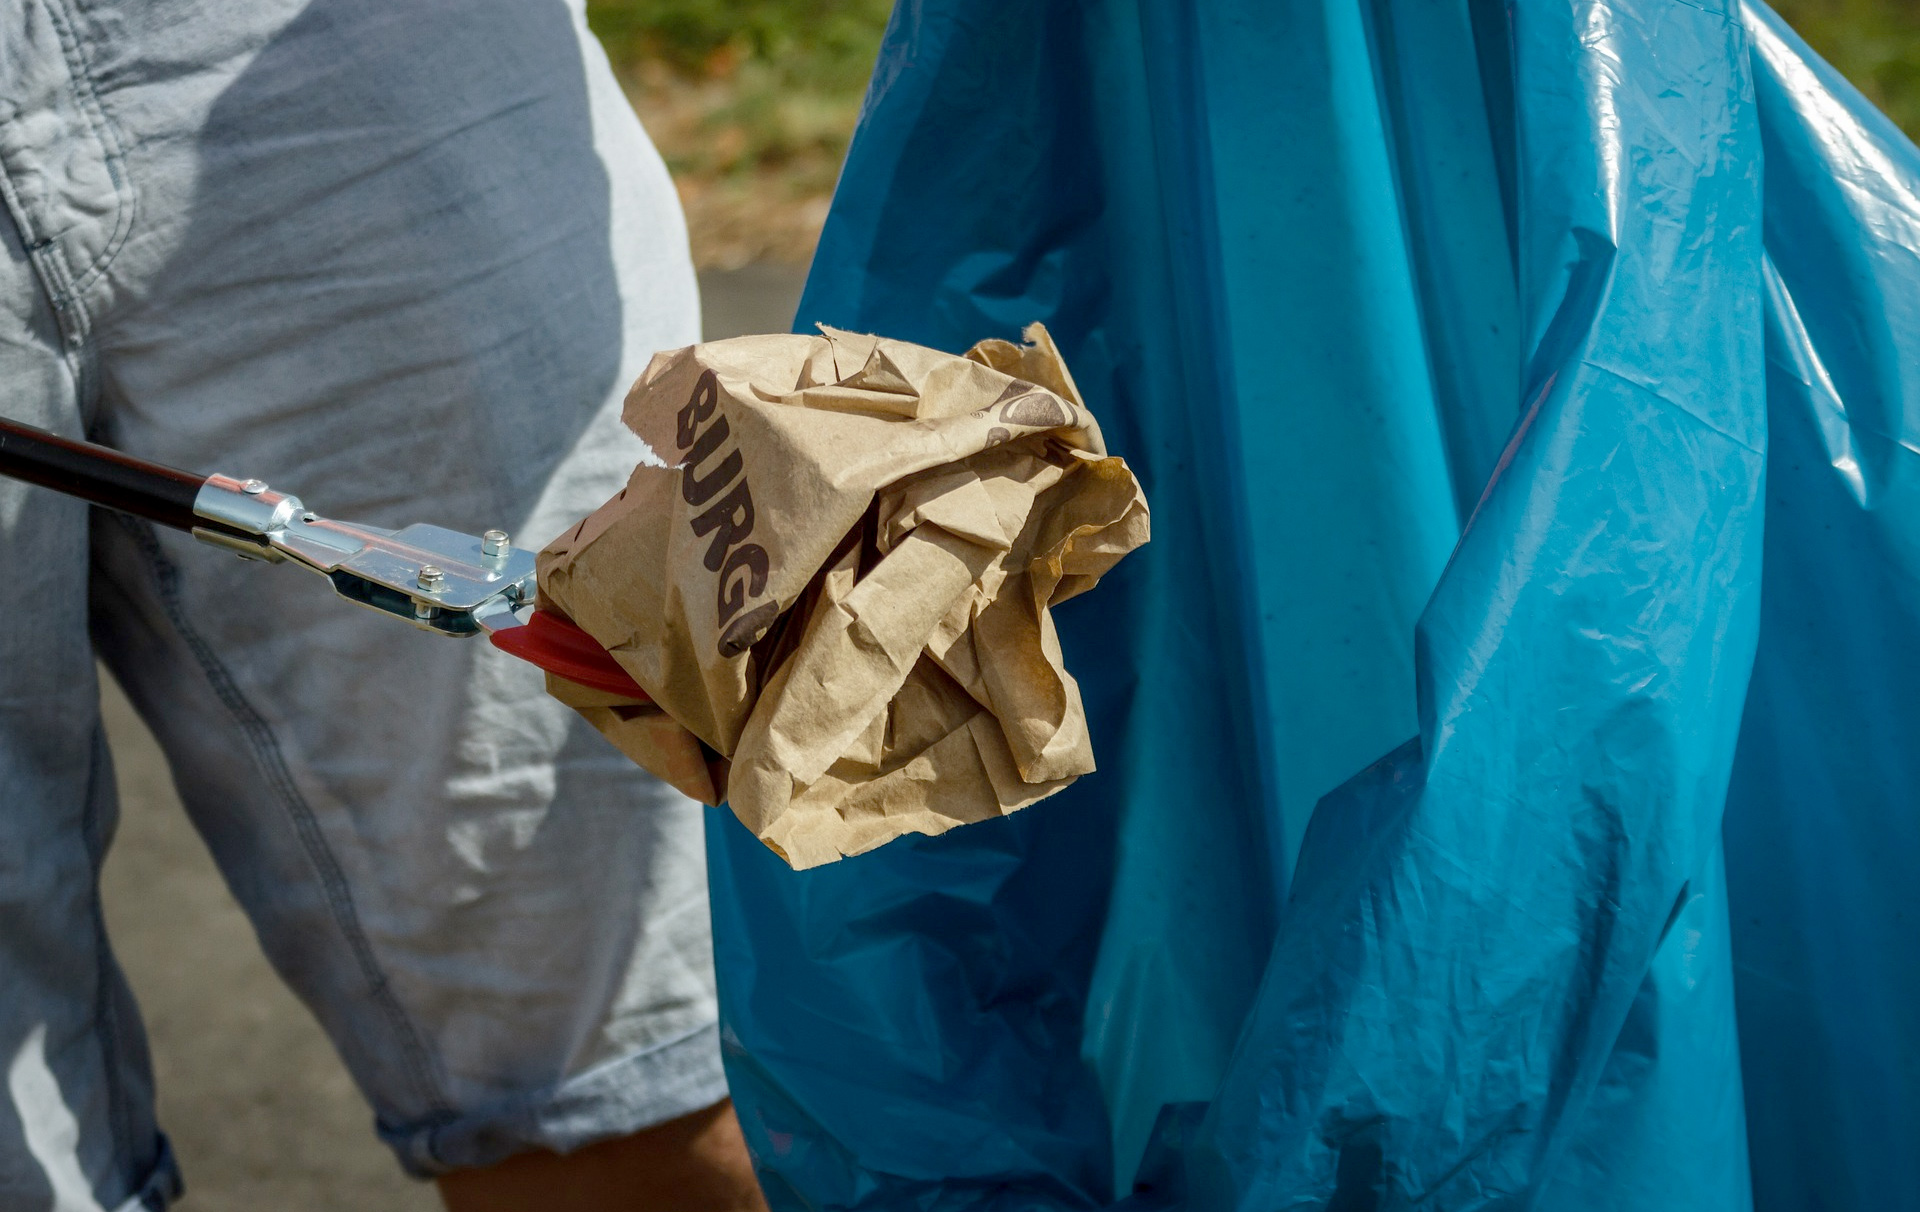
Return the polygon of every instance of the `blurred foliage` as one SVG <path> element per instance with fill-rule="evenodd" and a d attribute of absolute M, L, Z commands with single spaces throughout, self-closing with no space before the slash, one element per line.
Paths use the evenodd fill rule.
<path fill-rule="evenodd" d="M 616 62 L 660 58 L 689 73 L 711 72 L 717 64 L 749 59 L 775 66 L 785 84 L 845 93 L 863 90 L 892 0 L 588 0 L 589 23 Z"/>
<path fill-rule="evenodd" d="M 587 0 L 588 17 L 679 188 L 697 264 L 728 268 L 758 259 L 804 263 L 811 255 L 858 113 L 893 0 Z"/>
<path fill-rule="evenodd" d="M 1776 0 L 1774 7 L 1817 52 L 1841 72 L 1912 137 L 1920 138 L 1920 4 L 1913 0 Z"/>
<path fill-rule="evenodd" d="M 709 107 L 700 124 L 713 140 L 677 156 L 676 168 L 700 172 L 722 172 L 824 154 L 835 160 L 846 144 L 892 0 L 587 0 L 589 22 L 622 73 L 633 80 L 657 64 L 684 81 L 726 82 L 726 100 Z M 1920 0 L 1776 0 L 1776 8 L 1815 48 L 1910 134 L 1920 133 Z"/>
<path fill-rule="evenodd" d="M 676 169 L 705 173 L 738 171 L 826 154 L 835 170 L 850 135 L 891 7 L 891 0 L 587 0 L 588 21 L 622 75 L 642 89 L 709 85 L 699 124 L 708 138 L 690 146 L 667 149 Z"/>
<path fill-rule="evenodd" d="M 702 265 L 733 265 L 756 259 L 804 261 L 809 257 L 855 122 L 892 0 L 587 0 L 587 15 L 680 187 L 697 259 Z M 1911 135 L 1920 137 L 1920 0 L 1773 0 L 1778 10 L 1814 47 Z"/>

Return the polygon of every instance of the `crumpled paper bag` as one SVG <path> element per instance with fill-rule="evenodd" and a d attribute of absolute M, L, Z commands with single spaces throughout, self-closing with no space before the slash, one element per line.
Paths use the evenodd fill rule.
<path fill-rule="evenodd" d="M 653 699 L 645 704 L 549 677 L 549 686 L 638 763 L 704 803 L 728 802 L 743 824 L 797 869 L 860 853 L 910 832 L 933 834 L 1023 808 L 1095 769 L 1079 688 L 1065 669 L 1049 607 L 1088 589 L 1123 556 L 1149 539 L 1148 505 L 1123 460 L 1106 455 L 1100 432 L 1045 329 L 1032 325 L 1026 346 L 987 340 L 962 358 L 911 344 L 823 328 L 822 335 L 744 336 L 657 355 L 627 398 L 623 418 L 659 458 L 636 468 L 625 490 L 540 553 L 541 608 L 561 611 L 601 643 Z"/>

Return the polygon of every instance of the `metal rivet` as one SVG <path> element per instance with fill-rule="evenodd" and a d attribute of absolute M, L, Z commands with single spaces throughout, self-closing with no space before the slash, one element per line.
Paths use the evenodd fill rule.
<path fill-rule="evenodd" d="M 482 535 L 481 550 L 484 555 L 492 557 L 502 556 L 508 551 L 510 536 L 505 530 L 493 529 L 487 531 Z"/>
<path fill-rule="evenodd" d="M 419 588 L 430 591 L 436 591 L 442 588 L 445 582 L 445 575 L 443 570 L 437 566 L 426 565 L 421 567 L 418 574 L 417 583 Z"/>
<path fill-rule="evenodd" d="M 245 494 L 256 495 L 263 493 L 268 487 L 267 482 L 257 479 L 248 479 L 241 485 L 241 489 Z"/>

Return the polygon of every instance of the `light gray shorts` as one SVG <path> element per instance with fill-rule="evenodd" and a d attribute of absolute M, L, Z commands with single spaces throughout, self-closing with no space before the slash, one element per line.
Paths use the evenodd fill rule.
<path fill-rule="evenodd" d="M 310 573 L 255 564 L 33 487 L 0 482 L 0 1068 L 0 1209 L 161 1208 L 179 1183 L 155 1123 L 142 1026 L 102 930 L 96 879 L 117 813 L 96 703 L 95 654 L 110 666 L 165 747 L 184 801 L 277 969 L 321 1020 L 372 1105 L 383 1137 L 416 1174 L 486 1164 L 533 1145 L 566 1149 L 677 1116 L 722 1098 L 699 807 L 638 771 L 542 691 L 540 674 L 479 642 L 441 640 L 345 603 Z M 538 546 L 618 489 L 637 456 L 617 403 L 652 351 L 697 340 L 697 292 L 672 187 L 574 6 L 562 0 L 0 0 L 0 413 L 184 468 L 265 478 L 326 515 L 377 524 L 510 529 L 521 546 Z"/>

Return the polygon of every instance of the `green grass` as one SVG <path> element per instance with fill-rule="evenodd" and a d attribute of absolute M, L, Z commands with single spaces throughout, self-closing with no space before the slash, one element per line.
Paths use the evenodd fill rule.
<path fill-rule="evenodd" d="M 634 80 L 650 66 L 663 67 L 685 84 L 715 86 L 716 101 L 703 107 L 700 126 L 712 137 L 705 145 L 672 150 L 669 157 L 680 170 L 709 173 L 810 160 L 826 154 L 836 163 L 849 137 L 889 13 L 892 0 L 588 0 L 588 20 L 621 73 Z"/>
<path fill-rule="evenodd" d="M 1912 137 L 1920 137 L 1920 5 L 1911 0 L 1776 0 L 1775 9 L 1819 52 Z"/>
<path fill-rule="evenodd" d="M 857 94 L 863 90 L 891 7 L 891 0 L 589 0 L 589 22 L 617 63 L 656 57 L 691 75 L 707 72 L 717 61 L 741 59 L 770 65 L 781 84 L 817 91 Z"/>

